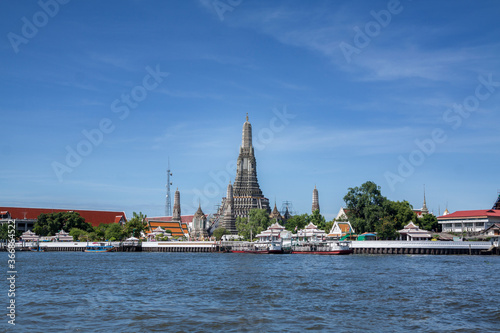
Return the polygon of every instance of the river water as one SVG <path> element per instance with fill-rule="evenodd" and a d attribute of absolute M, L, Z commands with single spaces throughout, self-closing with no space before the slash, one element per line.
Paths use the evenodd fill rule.
<path fill-rule="evenodd" d="M 215 253 L 89 253 L 49 252 L 45 253 L 17 253 L 16 308 L 16 327 L 9 327 L 6 318 L 0 326 L 10 331 L 66 332 L 202 332 L 213 331 L 236 332 L 293 332 L 316 331 L 351 332 L 500 332 L 500 299 L 498 290 L 500 265 L 500 256 L 353 255 L 347 256 L 223 254 Z"/>

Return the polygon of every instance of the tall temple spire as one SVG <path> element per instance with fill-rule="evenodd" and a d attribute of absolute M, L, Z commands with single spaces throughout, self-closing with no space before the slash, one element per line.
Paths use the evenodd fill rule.
<path fill-rule="evenodd" d="M 173 208 L 172 221 L 181 221 L 181 216 L 180 197 L 180 193 L 177 187 L 174 197 L 174 204 Z"/>
<path fill-rule="evenodd" d="M 424 185 L 424 196 L 422 210 L 421 208 L 422 215 L 428 214 L 428 209 L 426 205 L 425 188 L 425 183 Z"/>
<path fill-rule="evenodd" d="M 252 144 L 252 127 L 248 119 L 248 115 L 247 113 L 246 120 L 243 125 L 242 138 L 242 143 L 237 161 L 236 175 L 233 188 L 234 192 L 234 213 L 236 217 L 247 217 L 251 209 L 257 208 L 260 209 L 266 209 L 270 214 L 269 200 L 263 196 L 263 195 L 257 180 L 256 161 Z"/>
<path fill-rule="evenodd" d="M 315 210 L 320 210 L 318 194 L 318 191 L 315 184 L 315 187 L 313 191 L 312 206 L 312 212 L 313 214 Z"/>

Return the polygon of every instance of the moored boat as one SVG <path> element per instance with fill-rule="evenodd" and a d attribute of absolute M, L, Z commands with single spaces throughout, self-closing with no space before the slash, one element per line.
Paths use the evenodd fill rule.
<path fill-rule="evenodd" d="M 350 245 L 350 242 L 346 241 L 329 241 L 331 242 L 311 243 L 303 243 L 296 245 L 292 245 L 292 254 L 309 254 L 332 255 L 343 255 L 352 254 L 353 250 Z"/>
<path fill-rule="evenodd" d="M 237 246 L 233 247 L 230 251 L 232 253 L 240 253 L 261 254 L 277 254 L 290 253 L 283 250 L 281 242 L 275 243 L 274 242 L 268 243 L 261 243 L 257 242 L 252 244 L 247 244 L 244 246 Z"/>
<path fill-rule="evenodd" d="M 114 246 L 110 245 L 106 245 L 103 243 L 99 244 L 95 244 L 89 245 L 85 248 L 84 252 L 95 253 L 111 252 L 114 251 Z"/>

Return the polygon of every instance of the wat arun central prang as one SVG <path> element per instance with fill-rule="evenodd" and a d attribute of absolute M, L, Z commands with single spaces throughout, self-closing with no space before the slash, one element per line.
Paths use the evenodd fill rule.
<path fill-rule="evenodd" d="M 242 143 L 237 161 L 237 166 L 236 177 L 233 185 L 228 185 L 228 195 L 223 200 L 221 208 L 222 222 L 220 226 L 225 228 L 232 233 L 236 235 L 235 220 L 238 217 L 248 217 L 249 213 L 251 209 L 266 209 L 270 214 L 269 200 L 263 196 L 262 192 L 258 183 L 256 165 L 256 160 L 252 143 L 252 127 L 249 121 L 247 113 L 245 124 L 243 124 Z"/>

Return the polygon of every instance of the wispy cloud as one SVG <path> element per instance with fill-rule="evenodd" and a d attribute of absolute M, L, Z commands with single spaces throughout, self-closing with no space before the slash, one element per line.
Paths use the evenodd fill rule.
<path fill-rule="evenodd" d="M 497 68 L 500 62 L 498 58 L 491 58 L 492 50 L 500 50 L 500 46 L 487 44 L 469 47 L 448 49 L 445 42 L 439 47 L 428 48 L 426 45 L 430 39 L 439 46 L 439 38 L 449 38 L 450 31 L 449 27 L 419 26 L 406 24 L 403 18 L 393 17 L 393 22 L 380 33 L 355 59 L 351 64 L 347 63 L 339 46 L 342 41 L 353 45 L 354 32 L 353 26 L 362 26 L 370 20 L 369 11 L 377 8 L 366 8 L 366 16 L 356 16 L 344 5 L 330 10 L 325 14 L 320 12 L 318 7 L 306 12 L 279 7 L 258 8 L 253 10 L 247 9 L 246 16 L 231 24 L 257 30 L 276 39 L 284 44 L 307 49 L 329 59 L 334 67 L 354 75 L 356 81 L 378 81 L 397 80 L 403 78 L 419 78 L 436 81 L 451 81 L 460 76 L 460 71 Z M 392 40 L 404 40 L 404 43 L 391 43 Z"/>

